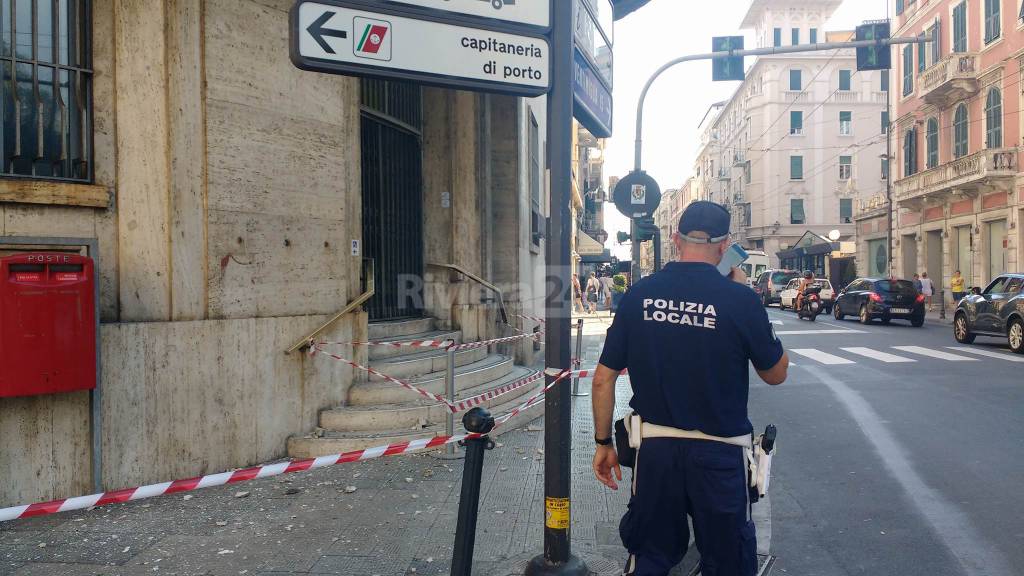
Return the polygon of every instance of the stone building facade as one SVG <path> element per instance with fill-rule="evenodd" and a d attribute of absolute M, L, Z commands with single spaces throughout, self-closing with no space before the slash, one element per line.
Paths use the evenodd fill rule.
<path fill-rule="evenodd" d="M 0 399 L 0 506 L 91 492 L 90 422 L 100 425 L 102 487 L 112 489 L 223 470 L 286 456 L 288 443 L 319 426 L 318 412 L 355 401 L 348 392 L 367 378 L 346 366 L 286 351 L 364 293 L 371 265 L 376 293 L 364 307 L 339 319 L 318 337 L 342 341 L 404 336 L 419 331 L 473 340 L 509 333 L 499 324 L 496 297 L 473 278 L 501 287 L 512 324 L 530 330 L 516 314 L 543 315 L 543 260 L 548 203 L 544 175 L 544 99 L 526 100 L 302 72 L 288 60 L 288 0 L 97 0 L 51 4 L 65 11 L 50 18 L 16 13 L 17 35 L 4 20 L 0 66 L 19 75 L 3 77 L 4 141 L 0 197 L 0 256 L 25 249 L 24 240 L 41 250 L 84 251 L 95 245 L 99 284 L 101 420 L 92 422 L 88 392 Z M 535 345 L 527 341 L 513 350 L 464 358 L 476 391 L 532 363 Z M 341 346 L 338 353 L 365 363 L 375 361 L 365 348 Z M 433 359 L 417 359 L 407 373 L 432 373 Z M 364 440 L 383 431 L 369 427 L 346 436 Z"/>

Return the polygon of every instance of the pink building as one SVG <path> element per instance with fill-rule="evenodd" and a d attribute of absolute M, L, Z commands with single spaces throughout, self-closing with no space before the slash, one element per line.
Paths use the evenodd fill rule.
<path fill-rule="evenodd" d="M 891 148 L 892 152 L 893 274 L 905 277 L 925 271 L 949 293 L 952 272 L 960 269 L 970 285 L 984 286 L 1003 271 L 1020 271 L 1024 248 L 1024 181 L 1019 175 L 1022 116 L 1021 72 L 1024 67 L 1024 29 L 1021 0 L 895 0 L 893 36 L 936 36 L 938 41 L 893 47 Z M 879 214 L 877 204 L 865 208 L 864 220 L 858 217 L 863 256 L 868 263 L 879 262 L 886 228 L 866 217 Z"/>

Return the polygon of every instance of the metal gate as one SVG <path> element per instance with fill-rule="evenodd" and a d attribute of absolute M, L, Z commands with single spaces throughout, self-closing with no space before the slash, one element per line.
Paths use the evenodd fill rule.
<path fill-rule="evenodd" d="M 362 196 L 363 238 L 365 257 L 375 260 L 375 295 L 367 304 L 370 321 L 377 321 L 421 316 L 423 263 L 422 184 L 421 130 L 422 116 L 420 88 L 414 85 L 365 79 L 361 81 Z"/>

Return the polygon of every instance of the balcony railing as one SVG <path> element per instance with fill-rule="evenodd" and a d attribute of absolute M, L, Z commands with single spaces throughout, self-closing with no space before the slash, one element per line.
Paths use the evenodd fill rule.
<path fill-rule="evenodd" d="M 805 91 L 783 91 L 783 96 L 785 101 L 789 103 L 798 102 L 808 102 L 810 99 L 810 93 Z"/>
<path fill-rule="evenodd" d="M 980 88 L 978 80 L 979 73 L 978 58 L 976 54 L 964 53 L 954 53 L 927 69 L 921 76 L 919 81 L 920 93 L 926 102 L 935 105 L 945 107 L 956 101 L 971 97 L 979 92 Z"/>
<path fill-rule="evenodd" d="M 1018 150 L 1014 148 L 984 150 L 926 171 L 893 182 L 895 200 L 899 202 L 920 198 L 929 195 L 946 192 L 956 189 L 961 190 L 975 189 L 996 179 L 1014 179 L 1017 174 L 1017 162 Z"/>

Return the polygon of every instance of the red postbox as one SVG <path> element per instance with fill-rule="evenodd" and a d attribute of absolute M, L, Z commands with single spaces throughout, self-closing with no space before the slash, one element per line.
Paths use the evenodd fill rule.
<path fill-rule="evenodd" d="M 96 385 L 96 310 L 93 260 L 89 257 L 55 252 L 18 254 L 0 259 L 0 397 L 25 396 L 94 389 Z"/>

